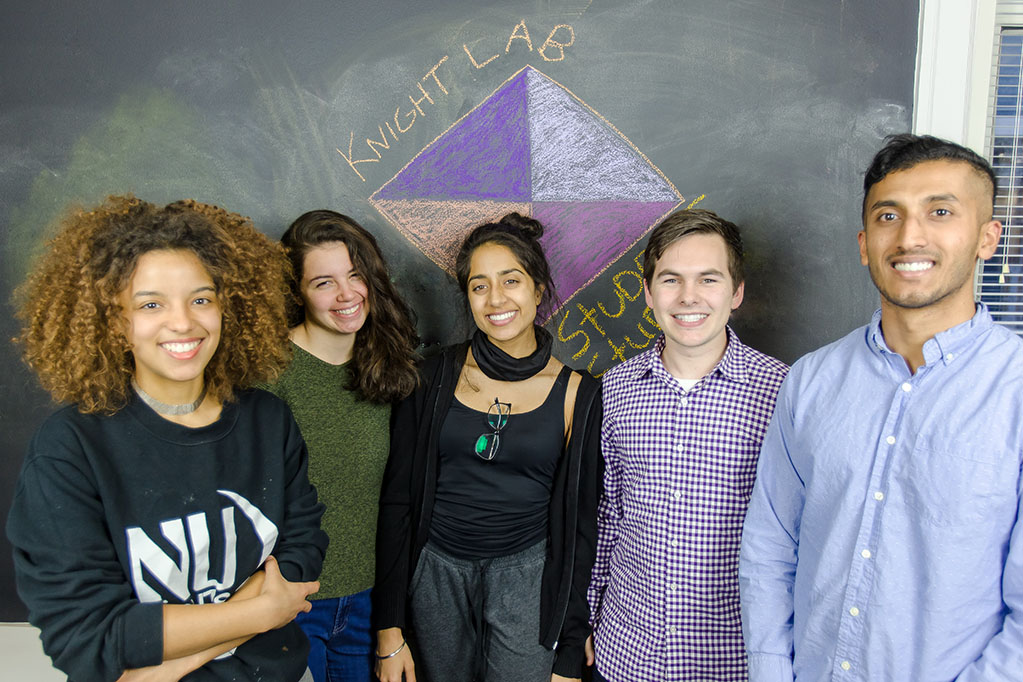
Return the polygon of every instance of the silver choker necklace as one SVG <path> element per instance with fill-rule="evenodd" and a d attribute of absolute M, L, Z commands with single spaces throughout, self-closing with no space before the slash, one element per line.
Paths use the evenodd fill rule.
<path fill-rule="evenodd" d="M 139 387 L 136 381 L 132 378 L 131 383 L 132 387 L 141 400 L 158 413 L 162 415 L 173 416 L 187 415 L 196 411 L 202 403 L 207 394 L 207 388 L 205 383 L 199 396 L 194 402 L 183 404 L 170 404 L 164 403 L 151 396 Z"/>

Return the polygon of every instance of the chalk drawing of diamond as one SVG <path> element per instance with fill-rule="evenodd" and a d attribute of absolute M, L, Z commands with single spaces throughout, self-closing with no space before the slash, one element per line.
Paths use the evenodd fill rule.
<path fill-rule="evenodd" d="M 634 245 L 662 217 L 679 206 L 684 199 L 669 180 L 617 129 L 571 92 L 531 66 L 525 66 L 424 149 L 370 197 L 371 204 L 437 265 L 452 275 L 458 246 L 469 229 L 513 211 L 539 219 L 546 228 L 542 241 L 550 261 L 560 303 L 566 303 Z"/>

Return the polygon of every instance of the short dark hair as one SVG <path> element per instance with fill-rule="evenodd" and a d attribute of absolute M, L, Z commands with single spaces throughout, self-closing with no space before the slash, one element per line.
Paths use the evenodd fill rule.
<path fill-rule="evenodd" d="M 703 209 L 685 209 L 674 212 L 661 221 L 650 234 L 644 256 L 643 273 L 647 286 L 651 285 L 657 262 L 668 248 L 674 243 L 690 234 L 701 233 L 717 234 L 724 240 L 728 257 L 728 269 L 735 289 L 744 281 L 744 257 L 743 244 L 738 226 L 731 222 L 722 218 L 712 211 Z"/>
<path fill-rule="evenodd" d="M 907 133 L 887 136 L 883 147 L 878 151 L 864 175 L 862 215 L 866 215 L 866 199 L 871 188 L 894 172 L 906 170 L 924 162 L 940 160 L 957 161 L 967 163 L 978 173 L 989 181 L 991 185 L 992 207 L 998 187 L 998 181 L 993 169 L 989 162 L 972 150 L 961 145 L 929 135 L 917 135 Z"/>
<path fill-rule="evenodd" d="M 477 226 L 465 237 L 456 258 L 455 269 L 456 280 L 463 294 L 468 294 L 468 284 L 472 254 L 479 247 L 488 243 L 494 243 L 508 248 L 537 287 L 542 287 L 542 296 L 538 310 L 538 318 L 541 311 L 550 312 L 552 302 L 556 300 L 555 286 L 550 272 L 550 268 L 543 248 L 539 241 L 544 231 L 543 225 L 537 220 L 512 212 L 504 216 L 496 223 L 488 223 Z"/>

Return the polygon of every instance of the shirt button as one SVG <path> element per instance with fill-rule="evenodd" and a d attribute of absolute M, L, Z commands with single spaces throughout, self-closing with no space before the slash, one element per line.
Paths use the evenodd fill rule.
<path fill-rule="evenodd" d="M 675 491 L 671 494 L 676 500 L 680 499 L 682 495 L 681 491 Z"/>
<path fill-rule="evenodd" d="M 668 591 L 675 592 L 677 589 L 677 585 L 673 584 L 669 584 L 668 589 L 670 590 Z"/>
<path fill-rule="evenodd" d="M 680 400 L 680 404 L 683 408 L 684 407 L 688 405 L 688 399 L 684 397 Z"/>
<path fill-rule="evenodd" d="M 669 541 L 670 546 L 675 547 L 679 546 L 679 540 L 674 538 Z"/>
<path fill-rule="evenodd" d="M 945 355 L 945 360 L 950 361 L 954 360 L 955 356 L 953 353 L 949 353 Z"/>
<path fill-rule="evenodd" d="M 849 671 L 851 668 L 851 663 L 847 660 L 841 662 L 840 667 L 845 671 Z"/>
<path fill-rule="evenodd" d="M 902 384 L 901 387 L 904 392 L 909 392 L 912 390 L 912 386 L 907 382 Z"/>
<path fill-rule="evenodd" d="M 865 559 L 870 559 L 871 557 L 871 553 L 869 549 L 863 549 L 860 554 Z"/>
<path fill-rule="evenodd" d="M 882 501 L 884 498 L 884 493 L 880 491 L 876 491 L 873 495 L 874 499 L 878 501 Z"/>
<path fill-rule="evenodd" d="M 896 440 L 896 438 L 895 437 L 890 435 L 886 438 L 886 442 L 890 445 L 891 445 L 895 444 Z"/>
<path fill-rule="evenodd" d="M 849 612 L 850 614 L 851 615 L 855 617 L 859 615 L 860 611 L 857 607 L 853 606 L 855 607 L 850 608 Z"/>
<path fill-rule="evenodd" d="M 676 626 L 669 626 L 668 628 L 668 632 L 673 633 L 675 633 L 677 629 Z"/>

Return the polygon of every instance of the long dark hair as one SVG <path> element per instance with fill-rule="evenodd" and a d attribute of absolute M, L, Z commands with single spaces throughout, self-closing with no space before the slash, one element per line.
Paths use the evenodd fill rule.
<path fill-rule="evenodd" d="M 389 278 L 386 263 L 374 237 L 352 218 L 330 210 L 315 210 L 303 214 L 292 223 L 281 239 L 291 261 L 293 270 L 292 287 L 294 298 L 289 314 L 289 323 L 294 327 L 303 321 L 305 313 L 301 290 L 305 256 L 312 249 L 327 243 L 341 243 L 346 246 L 355 271 L 362 277 L 368 288 L 369 313 L 364 325 L 356 334 L 351 367 L 351 383 L 347 388 L 358 391 L 365 399 L 378 403 L 389 402 L 406 397 L 417 386 L 416 351 L 419 342 L 414 315 Z"/>

